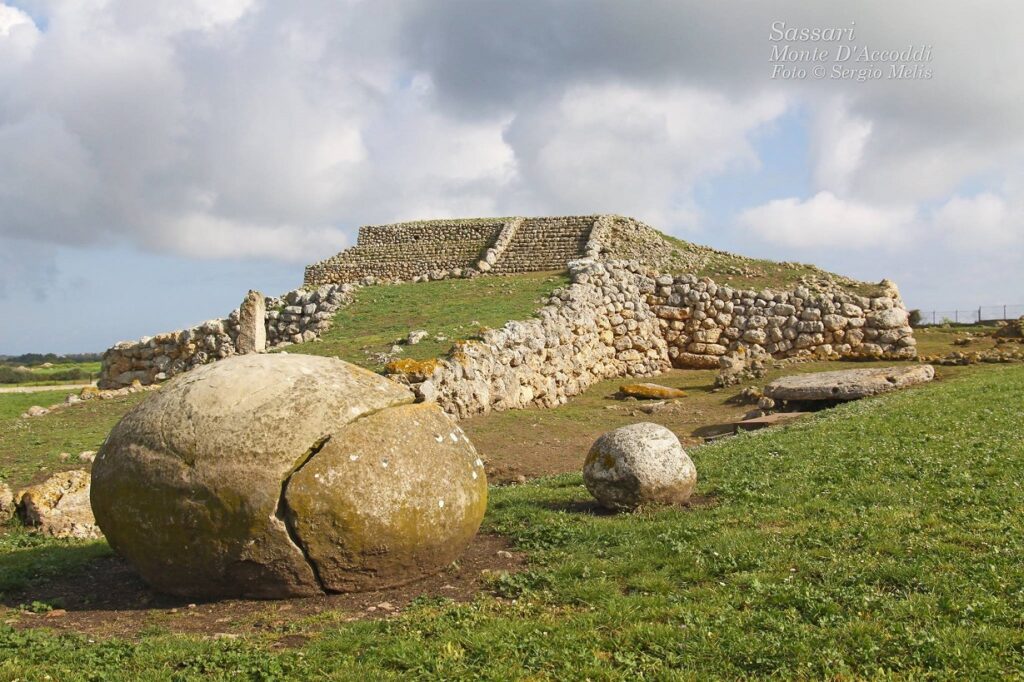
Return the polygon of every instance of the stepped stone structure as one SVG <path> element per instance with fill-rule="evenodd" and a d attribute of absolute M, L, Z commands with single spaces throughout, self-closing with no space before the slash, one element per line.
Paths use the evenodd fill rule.
<path fill-rule="evenodd" d="M 330 258 L 306 267 L 304 285 L 310 288 L 327 284 L 358 283 L 369 279 L 381 281 L 401 281 L 475 276 L 482 273 L 502 274 L 565 269 L 569 261 L 580 257 L 641 258 L 645 264 L 659 267 L 682 266 L 686 261 L 718 252 L 697 246 L 687 254 L 675 248 L 656 230 L 633 218 L 609 215 L 585 215 L 554 217 L 521 217 L 423 221 L 360 227 L 356 245 Z"/>
<path fill-rule="evenodd" d="M 906 310 L 894 284 L 884 279 L 871 296 L 863 296 L 836 280 L 784 290 L 738 290 L 692 274 L 723 265 L 742 268 L 754 261 L 698 245 L 675 241 L 637 220 L 615 214 L 536 218 L 521 217 L 430 221 L 361 227 L 357 246 L 306 268 L 304 288 L 270 299 L 252 291 L 241 309 L 193 328 L 117 344 L 105 353 L 99 386 L 109 388 L 158 382 L 197 366 L 233 355 L 264 350 L 259 327 L 262 318 L 267 348 L 316 340 L 331 327 L 336 311 L 350 303 L 361 285 L 547 270 L 568 270 L 573 284 L 557 292 L 531 320 L 509 322 L 502 329 L 487 331 L 481 340 L 458 343 L 449 356 L 424 363 L 404 360 L 390 370 L 391 378 L 410 385 L 421 400 L 436 400 L 448 414 L 464 417 L 496 410 L 558 405 L 601 379 L 623 376 L 650 376 L 670 367 L 717 369 L 724 355 L 748 352 L 776 357 L 856 357 L 906 359 L 916 357 L 916 344 Z"/>

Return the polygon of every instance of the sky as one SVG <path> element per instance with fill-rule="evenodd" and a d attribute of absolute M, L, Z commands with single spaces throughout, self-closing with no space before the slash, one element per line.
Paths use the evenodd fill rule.
<path fill-rule="evenodd" d="M 751 256 L 809 263 L 864 280 L 895 279 L 908 306 L 930 310 L 1024 303 L 1024 43 L 1015 33 L 1024 22 L 1024 3 L 988 1 L 813 3 L 721 0 L 443 0 L 291 0 L 0 0 L 0 354 L 100 351 L 116 342 L 225 316 L 252 287 L 274 295 L 301 285 L 303 267 L 353 243 L 358 225 L 450 216 L 547 215 L 608 212 L 634 216 L 678 237 Z M 831 51 L 821 62 L 798 58 L 813 49 Z"/>

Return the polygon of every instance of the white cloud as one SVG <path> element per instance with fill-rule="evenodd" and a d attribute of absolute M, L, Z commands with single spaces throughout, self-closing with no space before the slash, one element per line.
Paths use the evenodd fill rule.
<path fill-rule="evenodd" d="M 558 98 L 521 112 L 511 124 L 506 138 L 515 152 L 520 172 L 520 199 L 541 212 L 612 212 L 636 215 L 668 229 L 692 227 L 698 215 L 690 195 L 696 183 L 731 169 L 756 167 L 759 162 L 749 140 L 751 133 L 784 113 L 786 100 L 775 94 L 732 99 L 705 89 L 672 87 L 642 87 L 611 83 L 570 88 Z"/>
<path fill-rule="evenodd" d="M 778 199 L 742 212 L 738 218 L 739 225 L 762 241 L 799 249 L 811 249 L 825 247 L 860 250 L 890 247 L 907 241 L 915 228 L 915 210 L 907 207 L 883 208 L 841 199 L 827 191 L 823 191 L 804 201 L 794 198 Z"/>
<path fill-rule="evenodd" d="M 972 197 L 955 196 L 937 209 L 931 217 L 932 235 L 950 241 L 954 246 L 975 251 L 988 251 L 1019 244 L 1024 238 L 1024 211 L 1010 206 L 1005 199 L 990 192 L 984 192 Z"/>
<path fill-rule="evenodd" d="M 872 122 L 851 114 L 844 99 L 837 97 L 825 103 L 817 110 L 812 126 L 812 161 L 814 165 L 814 179 L 816 188 L 842 194 L 849 189 L 851 179 L 861 168 L 864 151 L 872 130 Z"/>

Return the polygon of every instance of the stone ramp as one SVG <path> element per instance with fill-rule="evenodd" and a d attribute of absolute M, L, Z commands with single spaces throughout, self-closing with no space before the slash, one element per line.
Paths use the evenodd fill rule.
<path fill-rule="evenodd" d="M 503 274 L 547 270 L 565 270 L 568 262 L 583 255 L 597 216 L 571 216 L 559 218 L 528 218 L 523 221 L 505 252 L 493 267 L 492 272 Z"/>

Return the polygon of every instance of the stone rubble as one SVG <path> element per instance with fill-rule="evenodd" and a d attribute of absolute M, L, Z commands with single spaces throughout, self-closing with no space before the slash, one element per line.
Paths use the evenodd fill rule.
<path fill-rule="evenodd" d="M 90 501 L 90 473 L 83 470 L 71 470 L 54 474 L 39 484 L 27 487 L 16 495 L 17 512 L 25 525 L 44 534 L 64 538 L 98 538 L 103 536 L 93 516 Z"/>

